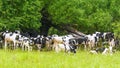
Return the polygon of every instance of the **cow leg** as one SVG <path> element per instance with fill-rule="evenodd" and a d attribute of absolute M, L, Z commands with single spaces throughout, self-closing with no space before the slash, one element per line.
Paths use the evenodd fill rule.
<path fill-rule="evenodd" d="M 22 49 L 24 52 L 24 45 L 22 45 Z"/>
<path fill-rule="evenodd" d="M 90 43 L 89 45 L 89 50 L 93 49 L 92 48 L 92 45 Z"/>
<path fill-rule="evenodd" d="M 52 50 L 51 47 L 52 47 L 49 43 L 47 49 L 48 51 Z"/>
<path fill-rule="evenodd" d="M 30 51 L 32 51 L 32 46 L 30 46 Z"/>
<path fill-rule="evenodd" d="M 17 42 L 13 42 L 13 49 L 16 49 L 16 45 L 15 47 L 16 43 Z"/>
<path fill-rule="evenodd" d="M 90 40 L 88 43 L 89 48 L 87 49 L 90 50 L 92 49 L 92 44 Z"/>
<path fill-rule="evenodd" d="M 25 50 L 26 52 L 27 48 L 25 45 Z"/>
<path fill-rule="evenodd" d="M 0 47 L 2 50 L 3 47 L 2 42 L 0 42 Z"/>
<path fill-rule="evenodd" d="M 85 43 L 84 46 L 84 50 L 88 50 L 85 48 L 87 48 Z"/>
<path fill-rule="evenodd" d="M 110 44 L 109 48 L 111 56 L 112 55 L 113 51 L 113 48 L 115 45 L 114 39 L 111 40 L 113 41 L 109 41 L 109 46 Z"/>
<path fill-rule="evenodd" d="M 41 52 L 41 44 L 36 44 L 39 52 L 40 50 Z"/>
<path fill-rule="evenodd" d="M 56 52 L 58 53 L 60 51 L 58 46 L 56 46 L 55 49 Z"/>
<path fill-rule="evenodd" d="M 52 49 L 55 50 L 55 45 L 54 43 Z"/>
<path fill-rule="evenodd" d="M 32 51 L 32 46 L 28 46 L 28 51 Z"/>
<path fill-rule="evenodd" d="M 7 48 L 7 41 L 5 41 L 5 51 Z"/>
<path fill-rule="evenodd" d="M 109 46 L 110 53 L 112 56 L 113 51 L 112 53 L 112 46 Z"/>
<path fill-rule="evenodd" d="M 91 47 L 91 49 L 94 49 L 95 45 L 95 42 L 92 42 Z"/>
<path fill-rule="evenodd" d="M 16 43 L 15 49 L 18 49 L 19 45 L 17 44 Z"/>
<path fill-rule="evenodd" d="M 30 46 L 27 46 L 28 50 L 29 52 L 30 50 Z"/>
<path fill-rule="evenodd" d="M 24 50 L 27 51 L 27 47 L 28 46 L 24 45 Z"/>

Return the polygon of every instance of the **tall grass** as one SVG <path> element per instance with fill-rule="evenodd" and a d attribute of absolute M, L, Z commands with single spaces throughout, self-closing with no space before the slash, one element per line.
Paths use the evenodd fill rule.
<path fill-rule="evenodd" d="M 107 54 L 109 55 L 100 55 L 102 54 L 94 55 L 84 51 L 80 51 L 75 54 L 67 54 L 62 52 L 58 53 L 52 52 L 53 51 L 49 52 L 38 52 L 36 51 L 28 52 L 17 50 L 12 51 L 10 50 L 4 51 L 6 50 L 0 50 L 0 68 L 120 68 L 120 52 L 116 52 L 115 54 L 111 55 Z"/>

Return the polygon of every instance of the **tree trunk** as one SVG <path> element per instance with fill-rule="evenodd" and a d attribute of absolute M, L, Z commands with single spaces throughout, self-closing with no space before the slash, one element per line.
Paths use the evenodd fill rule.
<path fill-rule="evenodd" d="M 46 23 L 42 23 L 42 26 L 40 28 L 40 34 L 46 36 L 48 35 L 48 33 L 50 26 L 46 25 Z"/>
<path fill-rule="evenodd" d="M 64 28 L 67 32 L 73 33 L 80 36 L 85 36 L 87 35 L 71 27 L 68 26 Z"/>
<path fill-rule="evenodd" d="M 80 36 L 85 36 L 87 35 L 75 29 L 70 26 L 68 26 L 64 25 L 64 26 L 65 26 L 67 27 L 62 27 L 63 25 L 62 25 L 60 26 L 59 24 L 59 26 L 54 24 L 51 24 L 52 26 L 60 31 L 63 31 L 64 30 L 68 32 L 68 33 L 72 33 L 77 35 Z"/>
<path fill-rule="evenodd" d="M 41 20 L 41 22 L 40 22 L 42 26 L 40 28 L 40 34 L 46 36 L 48 35 L 49 28 L 51 27 L 51 20 L 47 19 L 49 18 L 49 14 L 45 7 L 41 10 L 42 17 Z"/>

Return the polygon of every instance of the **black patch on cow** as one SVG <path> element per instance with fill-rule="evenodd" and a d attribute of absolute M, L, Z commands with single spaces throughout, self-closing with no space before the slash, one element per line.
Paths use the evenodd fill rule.
<path fill-rule="evenodd" d="M 96 52 L 101 53 L 105 50 L 105 47 L 101 47 L 103 48 L 96 48 Z"/>
<path fill-rule="evenodd" d="M 77 46 L 72 45 L 68 46 L 70 47 L 70 51 L 74 53 L 76 53 Z"/>
<path fill-rule="evenodd" d="M 17 35 L 15 39 L 15 40 L 19 40 L 19 35 Z"/>
<path fill-rule="evenodd" d="M 107 34 L 105 36 L 106 41 L 110 41 L 114 38 L 114 34 L 110 32 L 107 32 Z"/>
<path fill-rule="evenodd" d="M 97 42 L 97 37 L 93 37 L 95 38 L 95 42 Z"/>
<path fill-rule="evenodd" d="M 75 38 L 69 39 L 69 44 L 73 45 L 85 43 L 86 44 L 88 38 L 86 37 L 77 37 L 79 38 Z"/>
<path fill-rule="evenodd" d="M 35 40 L 35 44 L 42 44 L 41 40 L 42 39 L 38 38 Z"/>
<path fill-rule="evenodd" d="M 14 34 L 12 33 L 9 35 L 12 36 Z"/>

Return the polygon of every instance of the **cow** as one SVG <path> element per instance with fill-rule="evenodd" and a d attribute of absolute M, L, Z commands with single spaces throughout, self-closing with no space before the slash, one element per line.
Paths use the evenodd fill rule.
<path fill-rule="evenodd" d="M 107 43 L 109 45 L 109 49 L 111 54 L 113 53 L 113 47 L 115 47 L 115 42 L 114 33 L 110 32 L 106 32 L 102 33 L 102 39 L 103 45 Z"/>
<path fill-rule="evenodd" d="M 68 45 L 64 44 L 57 44 L 56 48 L 55 46 L 55 50 L 58 54 L 59 51 L 64 51 L 66 53 L 71 53 L 69 52 L 76 53 L 76 51 L 77 47 L 73 45 L 69 45 L 68 43 Z"/>
<path fill-rule="evenodd" d="M 5 37 L 4 40 L 5 45 L 5 49 L 7 49 L 8 43 L 13 43 L 13 49 L 17 48 L 16 47 L 17 42 L 19 38 L 20 32 L 18 31 L 14 31 L 16 32 L 8 32 L 7 34 L 7 32 L 2 35 Z"/>
<path fill-rule="evenodd" d="M 85 37 L 78 37 L 80 36 L 69 39 L 69 44 L 72 45 L 77 46 L 75 45 L 83 44 L 84 46 L 85 51 L 86 49 L 87 43 L 87 39 L 89 38 Z"/>
<path fill-rule="evenodd" d="M 63 36 L 57 36 L 52 38 L 53 42 L 53 49 L 57 52 L 61 51 L 62 50 L 63 50 L 68 53 L 69 52 L 70 52 L 76 53 L 76 46 L 70 45 L 69 42 L 70 39 L 74 38 L 73 35 L 65 35 Z"/>
<path fill-rule="evenodd" d="M 38 51 L 41 51 L 43 47 L 44 48 L 46 44 L 46 37 L 45 37 L 41 35 L 36 36 L 38 37 L 33 37 L 32 39 L 34 43 L 35 46 L 37 47 Z"/>
<path fill-rule="evenodd" d="M 25 50 L 32 51 L 32 49 L 33 41 L 30 39 L 26 37 L 23 37 L 22 46 L 22 50 L 23 50 L 27 51 Z"/>
<path fill-rule="evenodd" d="M 102 38 L 102 33 L 100 32 L 95 32 L 95 33 L 87 35 L 86 35 L 88 39 L 88 44 L 90 49 L 94 49 L 94 48 L 98 47 L 98 42 L 100 42 L 100 38 Z"/>
<path fill-rule="evenodd" d="M 46 47 L 48 51 L 52 50 L 53 45 L 52 36 L 47 36 L 46 39 Z"/>
<path fill-rule="evenodd" d="M 5 32 L 0 32 L 0 47 L 2 50 L 4 43 L 3 45 L 4 41 L 4 38 L 3 33 Z"/>
<path fill-rule="evenodd" d="M 103 53 L 101 54 L 106 55 L 109 51 L 109 49 L 105 47 L 100 47 L 102 48 L 96 48 L 95 50 L 91 50 L 90 53 L 94 54 Z"/>
<path fill-rule="evenodd" d="M 53 37 L 52 42 L 53 40 L 53 51 L 58 44 L 63 44 L 64 42 L 61 36 L 57 37 Z"/>

